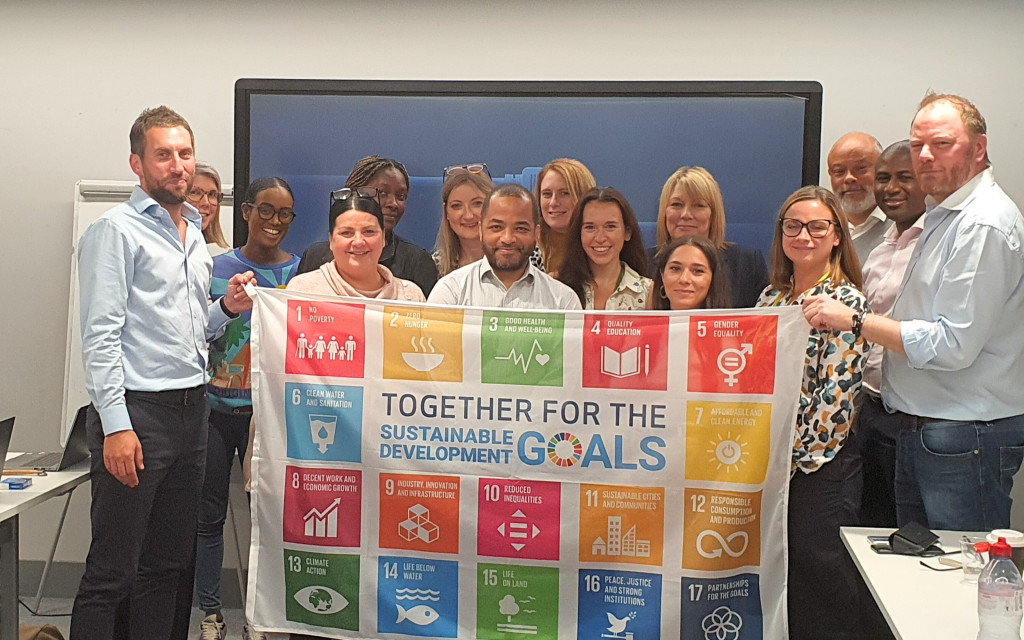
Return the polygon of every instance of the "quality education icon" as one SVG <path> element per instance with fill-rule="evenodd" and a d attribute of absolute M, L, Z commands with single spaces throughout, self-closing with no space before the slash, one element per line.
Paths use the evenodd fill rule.
<path fill-rule="evenodd" d="M 603 388 L 657 390 L 666 390 L 668 373 L 668 339 L 669 317 L 658 317 L 600 314 L 587 314 L 584 319 L 582 383 L 585 388 Z"/>

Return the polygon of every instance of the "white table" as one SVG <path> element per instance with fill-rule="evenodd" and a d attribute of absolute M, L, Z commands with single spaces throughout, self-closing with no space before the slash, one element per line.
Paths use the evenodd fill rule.
<path fill-rule="evenodd" d="M 867 535 L 889 535 L 893 529 L 878 529 L 842 527 L 841 537 L 897 640 L 932 640 L 939 638 L 973 640 L 978 634 L 977 600 L 977 583 L 964 583 L 962 570 L 938 572 L 922 566 L 918 557 L 889 554 L 878 554 L 871 550 Z M 959 549 L 959 540 L 963 532 L 935 531 L 944 549 Z M 928 561 L 936 565 L 934 558 Z"/>
<path fill-rule="evenodd" d="M 32 486 L 23 490 L 0 490 L 0 638 L 18 638 L 19 614 L 18 596 L 19 586 L 19 515 L 53 498 L 65 495 L 66 499 L 61 518 L 41 581 L 41 587 L 51 563 L 72 491 L 89 479 L 89 460 L 87 459 L 62 471 L 48 472 L 46 476 L 32 476 Z M 19 454 L 11 452 L 8 458 Z"/>

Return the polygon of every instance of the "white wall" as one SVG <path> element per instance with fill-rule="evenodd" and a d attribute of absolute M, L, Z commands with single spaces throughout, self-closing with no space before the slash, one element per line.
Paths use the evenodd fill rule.
<path fill-rule="evenodd" d="M 0 8 L 0 210 L 4 311 L 0 318 L 0 416 L 18 415 L 17 449 L 54 448 L 61 410 L 73 188 L 76 179 L 129 179 L 127 131 L 142 108 L 166 102 L 189 119 L 196 134 L 198 156 L 216 165 L 231 181 L 233 152 L 233 82 L 240 77 L 427 79 L 760 80 L 819 80 L 824 87 L 823 152 L 843 133 L 856 128 L 873 133 L 885 144 L 905 136 L 918 100 L 928 88 L 961 93 L 973 99 L 990 122 L 990 151 L 1000 180 L 1017 202 L 1024 202 L 1024 132 L 1021 128 L 1024 10 L 1021 0 L 846 2 L 720 0 L 716 2 L 650 1 L 536 2 L 390 0 L 334 2 L 184 2 L 154 4 L 81 0 L 73 3 L 41 0 Z M 43 558 L 58 509 L 52 504 L 22 518 L 22 558 Z M 89 540 L 86 494 L 76 497 L 58 560 L 83 561 Z"/>

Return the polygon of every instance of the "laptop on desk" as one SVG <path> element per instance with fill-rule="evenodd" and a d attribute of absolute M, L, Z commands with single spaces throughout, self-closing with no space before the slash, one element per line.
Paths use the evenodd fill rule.
<path fill-rule="evenodd" d="M 87 407 L 83 406 L 77 412 L 70 434 L 63 450 L 58 452 L 26 453 L 7 461 L 5 465 L 6 469 L 29 469 L 51 471 L 59 471 L 89 457 L 89 451 L 86 430 L 85 419 Z M 4 435 L 0 433 L 0 439 Z"/>

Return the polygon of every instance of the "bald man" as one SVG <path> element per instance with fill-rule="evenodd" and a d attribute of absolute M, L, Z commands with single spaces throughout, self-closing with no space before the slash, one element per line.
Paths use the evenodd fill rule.
<path fill-rule="evenodd" d="M 875 166 L 882 149 L 877 139 L 863 132 L 851 132 L 840 137 L 829 152 L 827 162 L 832 189 L 838 198 L 849 221 L 851 239 L 862 264 L 866 261 L 871 251 L 879 245 L 891 225 L 884 213 L 876 207 L 874 190 Z"/>

